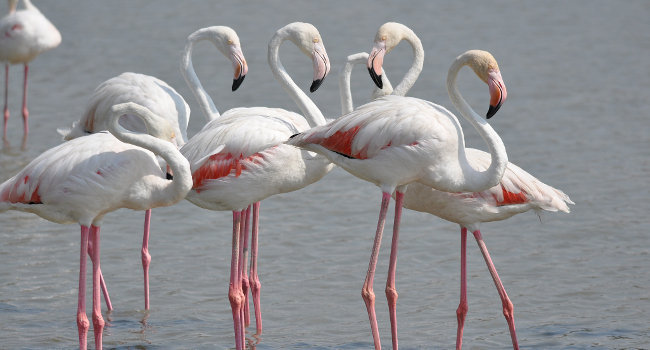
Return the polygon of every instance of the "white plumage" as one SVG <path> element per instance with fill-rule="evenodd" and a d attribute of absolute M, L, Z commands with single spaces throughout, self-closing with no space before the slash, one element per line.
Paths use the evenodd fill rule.
<path fill-rule="evenodd" d="M 62 39 L 60 33 L 52 23 L 28 0 L 22 0 L 26 8 L 16 11 L 18 0 L 9 0 L 9 14 L 0 19 L 0 61 L 5 63 L 5 93 L 3 135 L 3 140 L 7 139 L 7 122 L 10 115 L 7 102 L 8 90 L 9 64 L 24 64 L 24 78 L 22 112 L 24 129 L 23 138 L 23 147 L 25 146 L 29 130 L 28 123 L 29 112 L 27 106 L 27 80 L 30 62 L 38 55 L 59 45 Z"/>

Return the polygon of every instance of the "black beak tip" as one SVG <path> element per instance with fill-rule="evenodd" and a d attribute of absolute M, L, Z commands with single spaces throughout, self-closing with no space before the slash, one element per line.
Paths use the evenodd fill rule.
<path fill-rule="evenodd" d="M 312 93 L 316 91 L 321 85 L 324 79 L 325 78 L 321 78 L 313 81 L 311 86 L 310 87 L 310 92 Z"/>
<path fill-rule="evenodd" d="M 244 81 L 245 75 L 241 75 L 239 78 L 235 79 L 233 79 L 232 90 L 232 91 L 236 91 L 242 83 Z"/>
<path fill-rule="evenodd" d="M 379 89 L 383 89 L 383 84 L 382 80 L 381 75 L 377 75 L 374 70 L 375 69 L 369 68 L 368 69 L 368 70 L 372 79 L 375 84 Z"/>
<path fill-rule="evenodd" d="M 173 175 L 168 172 L 167 174 L 166 172 L 166 179 L 169 180 L 173 180 Z"/>
<path fill-rule="evenodd" d="M 495 106 L 490 105 L 489 108 L 489 109 L 486 115 L 486 119 L 489 119 L 496 114 L 499 109 L 501 105 L 499 104 Z"/>

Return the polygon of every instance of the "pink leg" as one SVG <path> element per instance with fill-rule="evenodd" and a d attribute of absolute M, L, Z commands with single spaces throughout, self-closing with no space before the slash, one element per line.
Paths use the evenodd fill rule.
<path fill-rule="evenodd" d="M 113 310 L 112 303 L 111 303 L 107 288 L 104 280 L 103 275 L 100 268 L 99 275 L 100 273 L 100 285 L 105 301 L 107 305 L 107 310 Z M 93 259 L 93 237 L 91 236 L 88 241 L 88 254 L 92 261 Z"/>
<path fill-rule="evenodd" d="M 5 83 L 4 104 L 4 119 L 3 136 L 3 140 L 6 140 L 7 134 L 7 126 L 8 120 L 10 115 L 8 107 L 8 96 L 9 74 L 9 64 L 5 64 L 5 70 L 6 76 Z"/>
<path fill-rule="evenodd" d="M 150 305 L 149 302 L 149 267 L 151 260 L 151 256 L 148 251 L 148 245 L 150 229 L 151 209 L 147 209 L 145 213 L 144 229 L 142 246 L 141 255 L 144 277 L 144 290 L 145 310 L 148 310 Z"/>
<path fill-rule="evenodd" d="M 234 326 L 236 349 L 241 350 L 244 348 L 243 343 L 242 332 L 241 311 L 244 297 L 241 288 L 240 274 L 238 269 L 239 267 L 239 243 L 242 211 L 233 211 L 233 227 L 231 261 L 231 267 L 229 291 L 228 295 L 230 302 L 232 311 Z"/>
<path fill-rule="evenodd" d="M 87 332 L 89 328 L 89 322 L 86 314 L 85 301 L 86 268 L 86 258 L 88 243 L 89 228 L 81 224 L 80 262 L 78 295 L 77 323 L 79 340 L 79 350 L 87 350 Z"/>
<path fill-rule="evenodd" d="M 102 350 L 102 334 L 105 323 L 102 317 L 101 312 L 100 279 L 100 228 L 96 226 L 91 226 L 90 231 L 90 235 L 92 236 L 93 244 L 93 289 L 92 293 L 93 297 L 93 311 L 92 315 L 93 323 L 93 328 L 95 339 L 95 350 Z"/>
<path fill-rule="evenodd" d="M 387 211 L 391 196 L 389 192 L 382 192 L 382 200 L 378 223 L 367 274 L 362 290 L 362 297 L 366 305 L 372 332 L 375 348 L 377 350 L 381 349 L 380 339 L 378 329 L 375 311 L 375 294 L 373 290 L 374 277 L 381 241 Z"/>
<path fill-rule="evenodd" d="M 246 234 L 246 220 L 247 222 L 246 210 L 242 210 L 241 213 L 240 229 L 239 234 L 239 257 L 238 266 L 239 282 L 241 285 L 242 300 L 242 304 L 240 310 L 240 320 L 241 324 L 240 331 L 240 336 L 243 342 L 245 342 L 245 325 L 244 306 L 245 296 L 243 293 L 243 282 L 244 250 L 244 246 L 243 242 Z"/>
<path fill-rule="evenodd" d="M 29 132 L 28 120 L 29 114 L 27 106 L 28 76 L 29 67 L 27 63 L 24 66 L 24 76 L 23 97 L 23 101 L 22 112 L 24 125 L 24 129 L 23 144 L 26 140 Z"/>
<path fill-rule="evenodd" d="M 256 334 L 259 335 L 262 333 L 262 327 L 261 308 L 260 295 L 261 283 L 258 276 L 257 268 L 258 246 L 258 238 L 259 216 L 260 202 L 253 203 L 252 233 L 251 244 L 251 260 L 250 277 L 251 291 L 255 310 L 256 328 Z"/>
<path fill-rule="evenodd" d="M 482 237 L 480 230 L 473 231 L 473 233 L 482 253 L 499 294 L 502 302 L 503 312 L 508 324 L 513 345 L 513 349 L 518 350 L 519 348 L 515 330 L 513 310 L 513 305 L 508 296 L 499 277 Z"/>
<path fill-rule="evenodd" d="M 249 291 L 250 287 L 249 278 L 247 273 L 248 267 L 248 255 L 249 249 L 248 249 L 249 223 L 250 214 L 251 210 L 251 206 L 249 205 L 245 212 L 244 221 L 243 245 L 242 266 L 242 288 L 244 295 L 244 304 L 243 308 L 244 324 L 247 328 L 250 324 L 249 296 Z"/>
<path fill-rule="evenodd" d="M 395 287 L 396 263 L 398 248 L 399 226 L 401 218 L 402 205 L 404 194 L 404 192 L 397 191 L 396 195 L 395 214 L 391 247 L 390 260 L 388 274 L 385 291 L 388 303 L 391 326 L 392 344 L 394 350 L 398 349 L 397 323 L 396 308 L 396 303 L 398 298 L 398 294 Z"/>
<path fill-rule="evenodd" d="M 461 274 L 460 297 L 460 302 L 456 312 L 457 316 L 458 325 L 457 332 L 456 349 L 459 350 L 462 348 L 462 340 L 464 325 L 465 317 L 468 310 L 467 295 L 466 272 L 466 248 L 467 232 L 467 228 L 461 226 Z"/>

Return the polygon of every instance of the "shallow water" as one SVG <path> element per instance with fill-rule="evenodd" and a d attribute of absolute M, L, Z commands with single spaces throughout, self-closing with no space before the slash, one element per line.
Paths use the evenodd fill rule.
<path fill-rule="evenodd" d="M 196 29 L 211 25 L 229 25 L 238 31 L 250 69 L 244 84 L 232 94 L 230 64 L 208 44 L 197 46 L 194 57 L 197 72 L 221 111 L 237 106 L 274 106 L 297 110 L 272 77 L 266 65 L 266 45 L 275 30 L 292 21 L 307 21 L 319 28 L 332 63 L 332 74 L 312 97 L 328 117 L 340 112 L 336 76 L 347 54 L 370 50 L 376 29 L 388 19 L 406 24 L 420 36 L 426 49 L 425 70 L 410 94 L 449 106 L 443 79 L 453 58 L 468 49 L 488 49 L 497 59 L 509 91 L 507 103 L 490 122 L 504 140 L 510 160 L 550 185 L 562 189 L 577 203 L 570 214 L 523 214 L 502 222 L 483 224 L 482 232 L 514 307 L 521 348 L 550 349 L 650 349 L 649 253 L 647 229 L 650 164 L 649 102 L 650 4 L 642 1 L 462 2 L 422 1 L 399 2 L 343 1 L 314 2 L 282 1 L 219 3 L 206 1 L 68 2 L 40 1 L 35 3 L 63 33 L 62 46 L 37 58 L 30 67 L 31 134 L 25 151 L 21 151 L 20 85 L 23 71 L 18 65 L 11 68 L 9 145 L 0 154 L 0 180 L 7 179 L 41 152 L 61 142 L 55 130 L 79 118 L 93 89 L 101 82 L 126 70 L 149 74 L 165 80 L 183 94 L 194 111 L 188 134 L 192 135 L 205 123 L 177 68 L 185 38 Z M 259 260 L 265 333 L 256 340 L 253 326 L 246 338 L 259 349 L 372 349 L 372 339 L 360 290 L 365 275 L 380 199 L 379 189 L 336 169 L 317 184 L 296 192 L 273 197 L 262 203 Z M 104 333 L 104 346 L 109 349 L 208 349 L 233 347 L 232 322 L 227 295 L 229 274 L 231 213 L 205 211 L 186 201 L 172 207 L 153 210 L 151 242 L 151 311 L 143 311 L 140 250 L 143 213 L 123 210 L 108 214 L 102 229 L 102 268 L 116 310 L 103 313 L 109 324 Z M 69 349 L 78 346 L 75 318 L 78 269 L 78 225 L 56 225 L 28 213 L 0 213 L 0 349 Z M 397 276 L 399 333 L 401 349 L 448 349 L 454 347 L 459 286 L 459 227 L 426 214 L 404 211 Z M 468 246 L 469 308 L 464 335 L 465 349 L 508 349 L 510 341 L 497 293 L 475 243 Z M 376 279 L 378 321 L 384 347 L 390 347 L 390 327 L 382 290 L 391 239 L 384 239 Z M 284 44 L 280 58 L 298 83 L 306 89 L 311 82 L 311 63 L 290 44 Z M 480 112 L 487 107 L 487 91 L 471 73 L 463 70 L 459 82 L 461 91 Z M 406 72 L 412 56 L 407 44 L 401 44 L 385 58 L 385 66 L 394 82 Z M 353 89 L 358 104 L 368 98 L 372 84 L 362 66 L 353 73 Z M 467 145 L 486 148 L 465 122 Z"/>

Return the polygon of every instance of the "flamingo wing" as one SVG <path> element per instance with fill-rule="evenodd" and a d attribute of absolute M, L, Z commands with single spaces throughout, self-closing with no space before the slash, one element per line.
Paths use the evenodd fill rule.
<path fill-rule="evenodd" d="M 361 106 L 354 111 L 325 125 L 313 128 L 306 132 L 293 137 L 287 143 L 307 148 L 311 145 L 317 145 L 348 158 L 361 159 L 373 158 L 383 150 L 397 146 L 415 146 L 422 140 L 429 138 L 436 134 L 436 129 L 441 125 L 437 119 L 440 111 L 433 110 L 429 104 L 424 101 L 414 98 L 388 95 Z"/>

